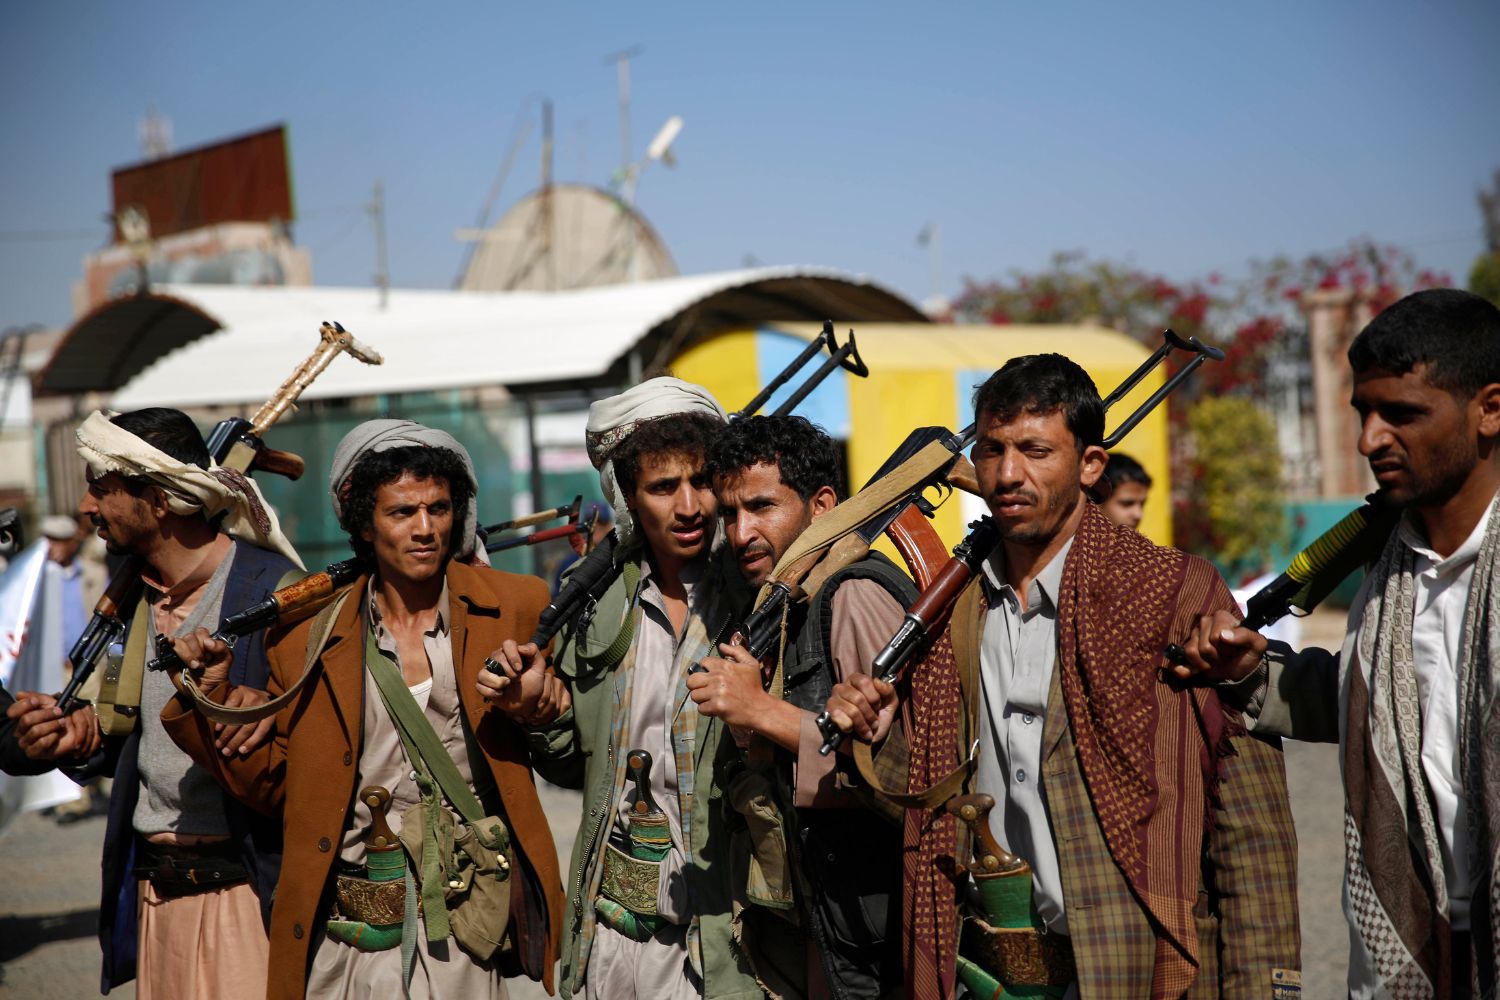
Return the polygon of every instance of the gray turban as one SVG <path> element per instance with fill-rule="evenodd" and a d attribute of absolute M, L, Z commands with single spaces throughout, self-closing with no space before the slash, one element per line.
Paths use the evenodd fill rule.
<path fill-rule="evenodd" d="M 622 393 L 593 403 L 590 407 L 586 430 L 586 443 L 590 460 L 600 473 L 601 488 L 605 498 L 615 511 L 617 541 L 623 546 L 635 539 L 635 523 L 617 479 L 611 453 L 642 421 L 682 413 L 702 413 L 727 423 L 727 415 L 722 407 L 707 390 L 700 386 L 674 377 L 664 376 L 648 380 Z"/>
<path fill-rule="evenodd" d="M 343 512 L 340 494 L 358 461 L 366 454 L 404 447 L 441 448 L 456 453 L 464 465 L 474 497 L 468 508 L 462 530 L 453 541 L 453 557 L 461 561 L 477 560 L 487 565 L 488 557 L 476 536 L 478 496 L 478 483 L 471 457 L 463 445 L 447 432 L 404 419 L 381 418 L 364 422 L 347 433 L 337 446 L 329 479 L 329 489 L 334 512 L 342 524 Z"/>

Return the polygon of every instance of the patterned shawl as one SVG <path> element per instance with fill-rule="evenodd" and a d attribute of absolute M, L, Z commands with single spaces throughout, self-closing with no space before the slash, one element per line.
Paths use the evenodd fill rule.
<path fill-rule="evenodd" d="M 1056 667 L 1080 765 L 1110 853 L 1158 933 L 1152 998 L 1181 996 L 1198 972 L 1198 938 L 1192 910 L 1199 890 L 1201 843 L 1210 826 L 1219 757 L 1228 751 L 1228 738 L 1244 731 L 1226 719 L 1213 693 L 1201 688 L 1166 701 L 1158 698 L 1158 673 L 1174 619 L 1183 620 L 1178 610 L 1191 559 L 1180 551 L 1154 545 L 1134 531 L 1115 528 L 1091 503 L 1087 508 L 1064 566 L 1058 610 L 1059 649 Z M 958 838 L 955 820 L 939 810 L 907 812 L 903 930 L 910 996 L 952 997 L 958 935 L 957 907 L 963 883 L 953 862 Z M 910 735 L 910 787 L 913 792 L 929 787 L 960 763 L 961 690 L 949 628 L 914 672 L 903 720 Z M 1233 605 L 1227 590 L 1214 574 L 1215 588 L 1192 587 L 1201 612 Z M 983 627 L 979 622 L 955 622 L 954 627 Z"/>
<path fill-rule="evenodd" d="M 1350 965 L 1350 984 L 1357 994 L 1378 989 L 1395 1000 L 1452 996 L 1452 934 L 1441 838 L 1421 761 L 1421 716 L 1412 640 L 1415 605 L 1415 553 L 1396 532 L 1371 573 L 1360 625 L 1344 676 L 1345 739 L 1343 769 L 1346 788 L 1346 910 L 1356 938 Z M 1474 996 L 1494 996 L 1500 961 L 1500 865 L 1500 721 L 1495 710 L 1500 661 L 1500 517 L 1494 500 L 1469 589 L 1458 659 L 1458 761 L 1468 825 Z"/>

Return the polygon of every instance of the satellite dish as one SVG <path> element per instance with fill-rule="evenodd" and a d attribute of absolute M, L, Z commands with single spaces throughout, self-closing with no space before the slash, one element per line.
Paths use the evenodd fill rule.
<path fill-rule="evenodd" d="M 573 289 L 677 276 L 678 270 L 658 234 L 644 218 L 611 193 L 584 185 L 560 185 L 534 192 L 512 207 L 492 228 L 475 232 L 460 232 L 459 236 L 479 241 L 459 285 L 460 290 L 488 291 L 548 291 Z"/>
<path fill-rule="evenodd" d="M 648 147 L 647 153 L 648 159 L 661 161 L 668 166 L 675 166 L 675 161 L 671 154 L 670 147 L 682 129 L 684 123 L 682 117 L 674 115 L 667 120 Z"/>

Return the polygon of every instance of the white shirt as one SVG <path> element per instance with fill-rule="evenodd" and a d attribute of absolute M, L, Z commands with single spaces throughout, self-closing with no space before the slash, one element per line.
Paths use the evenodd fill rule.
<path fill-rule="evenodd" d="M 1042 780 L 1043 722 L 1057 654 L 1057 599 L 1065 560 L 1072 543 L 1071 538 L 1027 588 L 1026 610 L 1022 612 L 1015 591 L 1005 582 L 1003 548 L 999 546 L 983 566 L 990 606 L 984 618 L 980 649 L 980 673 L 984 709 L 980 721 L 976 790 L 994 797 L 1002 828 L 991 827 L 1006 849 L 1026 859 L 1033 868 L 1033 902 L 1049 929 L 1067 934 L 1058 857 L 1050 826 Z"/>
<path fill-rule="evenodd" d="M 1467 818 L 1459 769 L 1457 682 L 1464 619 L 1477 556 L 1490 516 L 1488 508 L 1467 539 L 1446 559 L 1435 552 L 1409 519 L 1404 517 L 1398 530 L 1400 539 L 1415 553 L 1415 601 L 1412 643 L 1422 722 L 1422 768 L 1434 801 L 1435 817 L 1443 842 L 1445 879 L 1450 897 L 1450 922 L 1454 930 L 1469 929 L 1470 883 Z"/>

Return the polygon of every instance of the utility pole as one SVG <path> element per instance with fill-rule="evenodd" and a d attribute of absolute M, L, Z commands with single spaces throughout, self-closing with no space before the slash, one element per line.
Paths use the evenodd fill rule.
<path fill-rule="evenodd" d="M 542 109 L 543 119 L 540 220 L 542 249 L 546 276 L 547 291 L 557 291 L 557 274 L 554 239 L 553 158 L 553 106 L 550 100 L 544 100 Z"/>
<path fill-rule="evenodd" d="M 379 291 L 379 308 L 384 311 L 387 306 L 389 279 L 387 260 L 385 214 L 382 179 L 377 178 L 374 183 L 373 196 L 368 210 L 372 216 L 375 230 L 377 265 L 375 281 Z"/>
<path fill-rule="evenodd" d="M 635 45 L 605 57 L 604 64 L 615 63 L 617 68 L 621 138 L 621 165 L 622 175 L 631 168 L 633 156 L 630 127 L 630 60 L 644 51 L 642 45 Z"/>
<path fill-rule="evenodd" d="M 630 60 L 643 52 L 642 46 L 636 45 L 606 57 L 605 63 L 615 62 L 617 68 L 621 138 L 621 159 L 620 176 L 621 188 L 628 211 L 625 219 L 624 246 L 624 277 L 627 283 L 634 280 L 635 222 L 633 209 L 636 167 L 632 159 L 632 147 L 630 129 Z"/>

